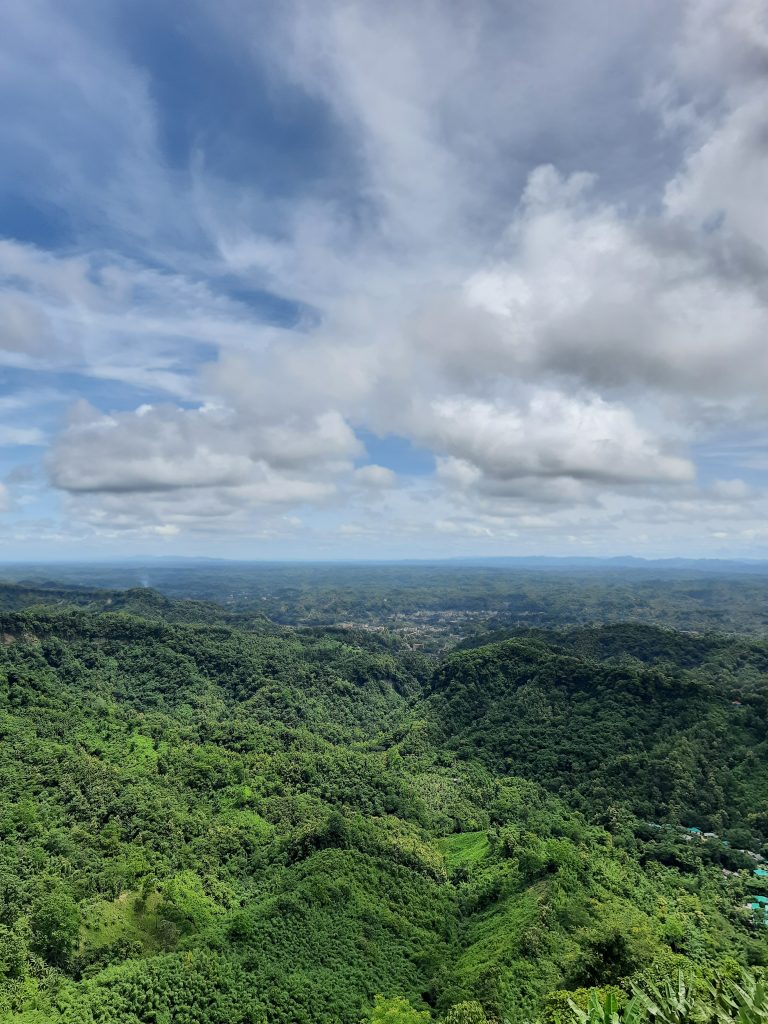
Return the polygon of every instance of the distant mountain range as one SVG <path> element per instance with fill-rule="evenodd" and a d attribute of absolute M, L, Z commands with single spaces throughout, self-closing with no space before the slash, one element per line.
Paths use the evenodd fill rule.
<path fill-rule="evenodd" d="M 342 565 L 371 566 L 441 566 L 537 569 L 546 570 L 611 570 L 620 569 L 693 571 L 711 573 L 768 573 L 768 560 L 755 559 L 675 558 L 646 558 L 628 555 L 608 557 L 570 556 L 461 556 L 443 559 L 315 560 L 311 559 L 279 560 L 245 560 L 198 556 L 153 556 L 147 555 L 115 560 L 50 562 L 9 561 L 0 563 L 0 571 L 8 570 L 17 579 L 21 571 L 28 570 L 36 575 L 46 569 L 88 567 L 106 568 L 111 567 L 216 568 L 232 567 Z"/>

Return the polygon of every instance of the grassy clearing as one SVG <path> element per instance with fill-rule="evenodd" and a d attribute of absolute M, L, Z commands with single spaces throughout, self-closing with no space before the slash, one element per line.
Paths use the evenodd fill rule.
<path fill-rule="evenodd" d="M 138 943 L 145 952 L 155 952 L 163 946 L 159 928 L 161 918 L 159 913 L 162 897 L 157 893 L 151 894 L 142 906 L 138 893 L 126 891 L 111 901 L 102 900 L 93 902 L 85 909 L 80 938 L 80 950 L 98 949 L 114 945 L 122 940 Z"/>
<path fill-rule="evenodd" d="M 476 831 L 457 834 L 437 840 L 437 844 L 443 855 L 447 869 L 453 871 L 460 867 L 471 867 L 483 859 L 490 851 L 490 845 L 486 831 Z"/>

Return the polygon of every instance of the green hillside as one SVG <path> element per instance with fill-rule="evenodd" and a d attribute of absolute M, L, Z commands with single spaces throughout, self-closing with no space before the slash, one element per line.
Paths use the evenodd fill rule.
<path fill-rule="evenodd" d="M 348 630 L 242 630 L 222 624 L 181 624 L 108 610 L 38 607 L 2 615 L 0 659 L 0 1020 L 9 1024 L 188 1024 L 356 1024 L 360 1021 L 474 1020 L 551 1021 L 572 1015 L 565 989 L 583 1003 L 586 990 L 613 986 L 619 994 L 675 976 L 679 968 L 697 983 L 768 963 L 768 931 L 747 903 L 768 889 L 753 870 L 766 849 L 765 649 L 757 641 L 594 629 L 527 636 L 430 660 L 389 634 Z M 683 831 L 683 824 L 719 833 L 706 841 Z"/>
<path fill-rule="evenodd" d="M 768 838 L 768 765 L 766 648 L 760 644 L 715 637 L 678 636 L 665 631 L 632 627 L 524 637 L 453 654 L 435 672 L 428 705 L 439 724 L 440 743 L 467 759 L 480 758 L 496 770 L 535 779 L 597 819 L 612 809 L 648 820 L 693 825 L 731 837 L 735 845 L 756 844 Z"/>

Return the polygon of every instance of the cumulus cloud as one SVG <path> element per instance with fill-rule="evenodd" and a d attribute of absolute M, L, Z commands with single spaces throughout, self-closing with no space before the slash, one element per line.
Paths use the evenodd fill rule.
<path fill-rule="evenodd" d="M 74 411 L 71 424 L 58 439 L 49 456 L 48 465 L 54 485 L 68 491 L 129 492 L 172 490 L 192 486 L 214 486 L 243 484 L 247 478 L 252 463 L 247 454 L 229 449 L 228 442 L 231 437 L 224 424 L 205 412 L 180 410 L 174 407 L 149 408 L 141 407 L 134 412 L 104 416 L 84 403 Z"/>
<path fill-rule="evenodd" d="M 499 259 L 470 277 L 465 285 L 468 302 L 488 311 L 499 320 L 499 358 L 527 373 L 550 372 L 567 375 L 597 388 L 632 387 L 709 397 L 760 397 L 768 380 L 768 354 L 762 341 L 768 325 L 768 309 L 756 281 L 727 272 L 728 239 L 701 226 L 694 232 L 671 217 L 627 219 L 618 209 L 591 196 L 596 182 L 580 175 L 564 180 L 552 166 L 533 171 L 519 213 L 507 237 L 510 259 Z"/>
<path fill-rule="evenodd" d="M 454 399 L 439 401 L 433 405 L 429 425 L 433 445 L 437 448 L 447 448 L 452 456 L 474 467 L 487 476 L 499 480 L 536 477 L 564 477 L 606 483 L 636 483 L 656 481 L 686 482 L 694 478 L 694 467 L 689 460 L 662 451 L 654 438 L 641 428 L 629 411 L 596 398 L 584 401 L 551 391 L 544 391 L 533 395 L 527 404 L 514 410 L 478 400 Z"/>
<path fill-rule="evenodd" d="M 185 490 L 231 492 L 236 503 L 298 503 L 327 498 L 335 489 L 332 476 L 348 468 L 348 459 L 362 447 L 348 426 L 334 413 L 279 426 L 238 418 L 230 410 L 206 406 L 195 409 L 180 409 L 174 406 L 141 406 L 132 412 L 104 415 L 82 402 L 72 412 L 69 426 L 58 438 L 48 457 L 48 468 L 53 485 L 71 493 L 152 493 Z"/>

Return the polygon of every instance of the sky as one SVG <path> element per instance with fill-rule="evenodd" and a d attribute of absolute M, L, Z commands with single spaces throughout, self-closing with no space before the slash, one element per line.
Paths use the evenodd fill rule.
<path fill-rule="evenodd" d="M 378 558 L 522 555 L 768 557 L 768 0 L 389 0 L 184 0 L 7 0 L 0 47 L 0 560 L 195 554 L 243 558 Z"/>

